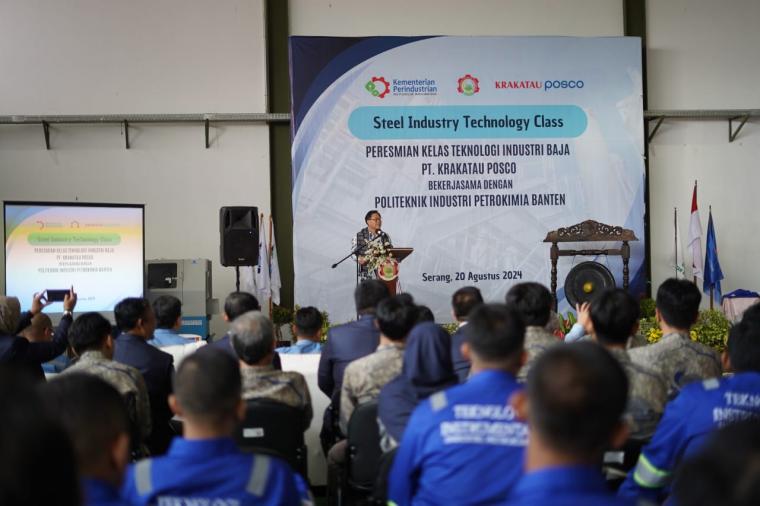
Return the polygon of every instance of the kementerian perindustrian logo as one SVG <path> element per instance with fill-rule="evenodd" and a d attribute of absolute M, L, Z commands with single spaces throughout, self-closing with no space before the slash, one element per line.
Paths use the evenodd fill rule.
<path fill-rule="evenodd" d="M 390 94 L 396 96 L 438 95 L 438 87 L 435 79 L 425 78 L 391 78 L 389 83 L 383 76 L 373 76 L 364 86 L 367 91 L 374 96 L 381 99 Z"/>

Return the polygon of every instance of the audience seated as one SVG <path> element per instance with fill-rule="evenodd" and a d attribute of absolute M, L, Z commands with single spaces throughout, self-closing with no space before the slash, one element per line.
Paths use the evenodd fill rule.
<path fill-rule="evenodd" d="M 656 318 L 664 336 L 656 343 L 633 349 L 629 353 L 633 362 L 653 369 L 661 374 L 667 383 L 669 399 L 675 397 L 684 386 L 694 381 L 719 377 L 722 373 L 720 358 L 713 349 L 691 340 L 689 332 L 692 325 L 697 321 L 701 296 L 698 288 L 690 281 L 671 278 L 662 283 L 657 292 L 656 301 Z"/>
<path fill-rule="evenodd" d="M 626 290 L 620 289 L 604 291 L 591 305 L 590 312 L 592 335 L 597 342 L 606 348 L 625 370 L 629 383 L 628 402 L 625 412 L 630 431 L 629 437 L 638 441 L 647 441 L 651 438 L 662 415 L 667 398 L 667 386 L 661 375 L 649 368 L 631 361 L 626 346 L 630 338 L 638 329 L 639 313 L 639 304 Z"/>
<path fill-rule="evenodd" d="M 650 443 L 644 447 L 636 467 L 628 476 L 618 492 L 623 497 L 643 497 L 653 501 L 667 494 L 672 472 L 683 458 L 692 454 L 704 444 L 705 440 L 714 429 L 743 419 L 760 417 L 760 319 L 746 316 L 731 329 L 723 357 L 724 368 L 736 374 L 720 378 L 714 377 L 685 386 L 676 398 L 667 405 L 664 414 Z"/>
<path fill-rule="evenodd" d="M 43 386 L 41 391 L 45 407 L 64 427 L 73 445 L 84 494 L 84 504 L 88 506 L 113 506 L 125 504 L 120 497 L 119 492 L 129 460 L 130 439 L 128 414 L 120 394 L 107 382 L 90 374 L 77 373 L 64 375 Z"/>
<path fill-rule="evenodd" d="M 80 315 L 72 325 L 69 334 L 69 341 L 77 359 L 64 373 L 64 376 L 73 373 L 84 373 L 96 376 L 110 384 L 126 399 L 129 415 L 138 430 L 136 443 L 146 441 L 151 431 L 151 413 L 148 392 L 143 378 L 139 370 L 131 366 L 113 361 L 114 343 L 111 333 L 111 324 L 99 313 L 91 312 Z"/>
<path fill-rule="evenodd" d="M 309 501 L 308 491 L 302 481 L 283 460 L 270 456 L 245 454 L 239 451 L 231 436 L 245 412 L 245 404 L 241 396 L 241 380 L 240 369 L 233 359 L 222 350 L 207 349 L 187 357 L 180 366 L 176 376 L 176 388 L 169 401 L 173 411 L 184 419 L 184 437 L 174 439 L 167 455 L 141 461 L 129 467 L 122 492 L 123 498 L 132 505 L 160 504 L 164 505 L 173 504 L 300 505 Z"/>
<path fill-rule="evenodd" d="M 525 475 L 521 477 L 509 494 L 507 504 L 517 506 L 553 506 L 576 505 L 597 506 L 627 504 L 610 493 L 601 472 L 602 455 L 607 448 L 621 446 L 627 438 L 627 429 L 621 417 L 625 407 L 628 388 L 625 372 L 613 357 L 601 347 L 590 343 L 581 343 L 569 346 L 554 347 L 539 357 L 530 371 L 527 382 L 527 392 L 520 392 L 512 398 L 512 404 L 520 416 L 528 420 L 529 434 L 525 460 Z"/>
<path fill-rule="evenodd" d="M 364 280 L 355 288 L 354 297 L 358 320 L 331 328 L 328 332 L 327 340 L 322 349 L 318 371 L 318 386 L 332 401 L 325 411 L 321 437 L 324 453 L 337 441 L 339 435 L 336 427 L 340 411 L 339 404 L 344 372 L 349 363 L 375 351 L 379 342 L 379 331 L 375 324 L 375 311 L 378 303 L 389 296 L 387 286 L 378 280 Z"/>
<path fill-rule="evenodd" d="M 260 311 L 261 307 L 256 297 L 248 292 L 231 292 L 226 299 L 222 316 L 224 320 L 229 323 L 233 322 L 238 316 L 250 311 Z M 239 359 L 233 348 L 230 339 L 229 331 L 222 337 L 211 343 L 211 347 L 223 350 L 236 360 Z M 272 363 L 274 368 L 278 370 L 282 369 L 281 362 L 279 354 L 275 351 Z"/>
<path fill-rule="evenodd" d="M 30 371 L 16 368 L 3 364 L 0 368 L 0 412 L 2 416 L 2 429 L 0 433 L 0 504 L 4 506 L 50 505 L 61 506 L 77 506 L 81 504 L 79 483 L 74 452 L 70 441 L 57 418 L 48 414 L 35 388 L 35 379 Z"/>
<path fill-rule="evenodd" d="M 471 375 L 467 382 L 433 394 L 415 409 L 409 420 L 396 454 L 389 479 L 388 503 L 403 504 L 492 504 L 505 498 L 507 493 L 520 475 L 527 437 L 527 426 L 516 419 L 514 411 L 508 403 L 511 394 L 521 389 L 514 376 L 524 361 L 523 343 L 525 328 L 516 311 L 506 305 L 479 305 L 471 312 L 467 326 L 464 353 L 471 361 Z M 426 347 L 414 346 L 421 333 L 438 326 L 431 324 L 420 324 L 409 335 L 407 353 L 431 354 L 430 348 L 443 346 L 450 357 L 450 341 L 433 334 L 424 335 Z M 416 378 L 425 377 L 426 370 L 440 365 L 423 360 L 407 361 L 405 355 L 404 374 L 408 373 L 407 365 L 416 365 Z M 381 410 L 385 394 L 391 387 L 392 382 L 381 392 Z M 449 369 L 453 381 L 453 369 Z"/>
<path fill-rule="evenodd" d="M 181 336 L 178 331 L 182 325 L 181 320 L 181 301 L 176 297 L 169 295 L 162 295 L 155 299 L 152 305 L 156 318 L 156 328 L 154 331 L 152 339 L 148 343 L 159 348 L 175 345 L 184 345 L 193 341 Z"/>
<path fill-rule="evenodd" d="M 377 398 L 382 387 L 401 373 L 403 360 L 405 339 L 416 322 L 418 315 L 417 307 L 406 299 L 395 296 L 385 299 L 378 304 L 376 312 L 376 323 L 380 331 L 379 345 L 375 352 L 351 362 L 346 368 L 343 380 L 340 405 L 340 428 L 343 434 L 347 434 L 348 423 L 356 407 Z M 345 462 L 345 439 L 335 444 L 329 454 L 329 460 L 334 463 Z"/>
<path fill-rule="evenodd" d="M 147 343 L 153 334 L 156 322 L 155 316 L 151 307 L 147 300 L 142 298 L 126 298 L 116 305 L 114 311 L 116 322 L 121 333 L 116 339 L 113 360 L 136 368 L 142 375 L 148 392 L 151 412 L 151 434 L 148 440 L 148 447 L 152 454 L 160 454 L 165 452 L 173 435 L 168 421 L 173 417 L 166 400 L 172 391 L 172 380 L 174 372 L 172 356 Z"/>
<path fill-rule="evenodd" d="M 18 336 L 19 332 L 30 325 L 34 316 L 42 312 L 45 305 L 50 304 L 44 300 L 44 293 L 35 294 L 30 311 L 21 314 L 19 300 L 15 297 L 0 296 L 0 364 L 8 364 L 27 369 L 37 381 L 44 381 L 45 377 L 41 364 L 52 360 L 60 355 L 66 350 L 68 330 L 73 320 L 72 313 L 77 301 L 77 295 L 72 289 L 65 296 L 63 303 L 64 312 L 52 341 L 43 341 L 31 342 L 24 338 Z"/>
<path fill-rule="evenodd" d="M 305 378 L 299 372 L 275 370 L 271 365 L 275 346 L 274 331 L 271 321 L 260 311 L 250 311 L 236 318 L 232 323 L 229 333 L 232 345 L 239 359 L 243 384 L 243 391 L 242 395 L 244 399 L 263 398 L 283 403 L 304 410 L 304 431 L 309 425 L 313 415 L 310 396 Z"/>
<path fill-rule="evenodd" d="M 467 286 L 459 289 L 454 292 L 451 302 L 453 316 L 458 325 L 457 331 L 452 334 L 451 339 L 451 343 L 452 347 L 451 352 L 454 370 L 458 377 L 461 384 L 468 378 L 470 370 L 470 365 L 469 361 L 465 359 L 461 351 L 461 348 L 465 340 L 465 335 L 463 327 L 466 325 L 468 317 L 472 309 L 483 302 L 483 298 L 479 289 L 471 286 Z"/>
<path fill-rule="evenodd" d="M 294 315 L 294 325 L 296 342 L 290 346 L 281 347 L 276 349 L 277 353 L 294 354 L 320 353 L 322 346 L 320 341 L 322 332 L 323 318 L 318 309 L 312 306 L 299 308 Z"/>
<path fill-rule="evenodd" d="M 506 304 L 514 308 L 519 314 L 526 326 L 524 347 L 527 354 L 527 361 L 518 374 L 518 380 L 524 382 L 534 361 L 544 352 L 551 347 L 560 343 L 557 337 L 546 329 L 552 312 L 553 300 L 551 293 L 544 285 L 533 282 L 515 284 L 506 295 Z"/>
<path fill-rule="evenodd" d="M 760 420 L 753 419 L 731 424 L 713 434 L 706 445 L 695 455 L 679 467 L 674 478 L 673 491 L 675 502 L 678 506 L 755 506 L 760 504 Z"/>

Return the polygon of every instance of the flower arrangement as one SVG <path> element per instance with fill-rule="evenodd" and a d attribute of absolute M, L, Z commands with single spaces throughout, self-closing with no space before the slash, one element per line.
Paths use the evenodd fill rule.
<path fill-rule="evenodd" d="M 367 268 L 370 272 L 376 270 L 380 264 L 382 264 L 389 257 L 388 244 L 386 241 L 378 240 L 376 241 L 370 241 L 365 249 L 364 256 L 367 262 L 366 264 Z"/>

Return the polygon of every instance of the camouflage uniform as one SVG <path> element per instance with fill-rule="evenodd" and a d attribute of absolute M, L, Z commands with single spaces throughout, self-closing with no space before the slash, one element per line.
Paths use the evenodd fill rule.
<path fill-rule="evenodd" d="M 527 326 L 525 332 L 524 347 L 527 354 L 527 359 L 525 364 L 520 370 L 517 377 L 519 382 L 525 382 L 530 368 L 541 353 L 545 351 L 550 347 L 560 343 L 558 338 L 541 326 Z"/>
<path fill-rule="evenodd" d="M 267 399 L 279 402 L 303 410 L 305 426 L 310 424 L 313 414 L 310 396 L 306 381 L 303 375 L 294 371 L 285 371 L 275 370 L 271 364 L 266 366 L 246 366 L 241 368 L 243 384 L 243 399 Z"/>
<path fill-rule="evenodd" d="M 629 397 L 626 409 L 625 416 L 630 428 L 630 438 L 640 440 L 650 440 L 663 413 L 664 407 L 667 401 L 667 387 L 666 383 L 660 374 L 646 367 L 632 362 L 628 352 L 624 349 L 614 348 L 608 350 L 618 361 L 624 369 L 629 381 Z"/>
<path fill-rule="evenodd" d="M 151 431 L 151 416 L 149 398 L 143 377 L 139 370 L 131 366 L 108 359 L 97 349 L 84 352 L 74 364 L 64 370 L 62 374 L 77 372 L 91 374 L 104 380 L 113 386 L 120 394 L 126 398 L 130 417 L 136 424 L 139 430 L 141 440 L 145 441 Z"/>
<path fill-rule="evenodd" d="M 346 435 L 349 420 L 355 408 L 361 404 L 378 398 L 381 388 L 401 373 L 403 362 L 404 350 L 403 346 L 395 344 L 386 344 L 378 347 L 375 352 L 352 362 L 346 368 L 342 385 L 340 405 L 340 429 Z"/>
<path fill-rule="evenodd" d="M 684 385 L 692 382 L 721 376 L 722 368 L 718 353 L 713 349 L 691 340 L 687 334 L 672 333 L 662 337 L 659 342 L 630 350 L 630 358 L 634 363 L 653 369 L 662 375 L 668 389 L 668 398 L 673 399 Z"/>

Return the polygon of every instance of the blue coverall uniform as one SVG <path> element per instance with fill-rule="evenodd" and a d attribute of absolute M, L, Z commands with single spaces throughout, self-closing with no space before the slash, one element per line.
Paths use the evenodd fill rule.
<path fill-rule="evenodd" d="M 410 418 L 394 461 L 389 480 L 388 502 L 398 505 L 484 504 L 503 501 L 512 486 L 522 474 L 525 447 L 527 442 L 527 426 L 517 419 L 509 401 L 512 394 L 521 388 L 514 376 L 501 371 L 487 370 L 475 374 L 465 383 L 433 395 L 417 407 Z"/>

